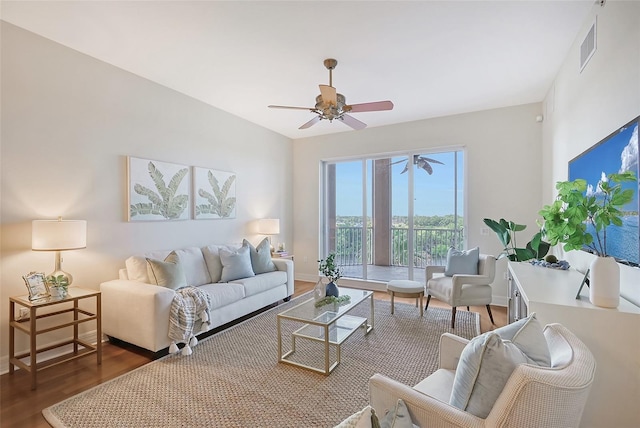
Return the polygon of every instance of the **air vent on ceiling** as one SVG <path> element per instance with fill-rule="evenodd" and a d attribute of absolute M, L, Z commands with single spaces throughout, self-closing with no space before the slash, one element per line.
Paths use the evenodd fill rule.
<path fill-rule="evenodd" d="M 592 25 L 586 35 L 580 47 L 580 72 L 582 72 L 588 62 L 591 58 L 595 52 L 596 48 L 596 25 L 597 21 L 595 19 Z"/>

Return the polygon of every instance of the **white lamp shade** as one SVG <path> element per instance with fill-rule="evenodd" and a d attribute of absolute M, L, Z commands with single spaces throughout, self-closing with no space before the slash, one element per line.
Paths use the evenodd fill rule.
<path fill-rule="evenodd" d="M 86 238 L 87 222 L 84 220 L 34 220 L 32 223 L 32 250 L 41 251 L 56 251 L 80 249 L 86 248 Z"/>
<path fill-rule="evenodd" d="M 258 222 L 258 233 L 266 235 L 276 235 L 280 233 L 280 224 L 279 219 L 259 219 Z"/>

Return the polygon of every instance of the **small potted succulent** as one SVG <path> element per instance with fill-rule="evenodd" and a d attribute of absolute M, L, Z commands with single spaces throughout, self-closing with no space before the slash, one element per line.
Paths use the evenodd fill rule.
<path fill-rule="evenodd" d="M 68 277 L 64 275 L 59 275 L 55 276 L 50 274 L 46 279 L 49 289 L 51 296 L 55 298 L 63 298 L 67 296 L 69 283 Z"/>
<path fill-rule="evenodd" d="M 330 296 L 339 297 L 339 291 L 336 283 L 338 279 L 342 278 L 342 272 L 340 267 L 335 264 L 335 253 L 330 253 L 326 259 L 322 259 L 318 260 L 319 266 L 319 270 L 329 281 L 326 287 L 326 296 Z"/>

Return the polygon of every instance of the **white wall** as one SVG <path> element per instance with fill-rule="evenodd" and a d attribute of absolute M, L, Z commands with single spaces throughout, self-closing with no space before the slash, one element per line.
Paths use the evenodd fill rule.
<path fill-rule="evenodd" d="M 289 139 L 169 89 L 3 22 L 2 27 L 2 136 L 1 279 L 0 332 L 8 332 L 8 296 L 27 294 L 21 276 L 31 271 L 49 272 L 53 270 L 54 253 L 31 251 L 31 220 L 61 217 L 71 219 L 85 219 L 88 223 L 87 249 L 64 253 L 64 268 L 73 274 L 75 285 L 96 289 L 102 281 L 115 278 L 126 257 L 142 251 L 219 243 L 239 242 L 245 237 L 256 244 L 261 237 L 252 230 L 252 220 L 262 217 L 281 218 L 282 233 L 273 239 L 292 244 L 292 204 L 291 200 L 292 164 L 292 143 Z M 237 172 L 237 214 L 235 219 L 165 222 L 126 222 L 126 155 Z M 9 342 L 2 340 L 1 354 L 5 368 Z M 25 335 L 19 334 L 17 350 L 27 349 Z M 51 334 L 44 341 L 58 340 Z"/>
<path fill-rule="evenodd" d="M 550 203 L 555 195 L 555 182 L 567 179 L 569 161 L 601 140 L 620 127 L 640 114 L 640 2 L 628 1 L 608 1 L 603 8 L 596 4 L 577 37 L 544 102 L 543 151 L 542 173 L 544 203 Z M 640 269 L 621 265 L 621 293 L 640 306 Z M 579 47 L 595 18 L 597 21 L 597 50 L 581 74 L 579 68 Z M 566 256 L 574 266 L 586 268 L 592 256 L 583 252 L 575 252 Z"/>
<path fill-rule="evenodd" d="M 518 234 L 525 244 L 537 230 L 535 221 L 541 205 L 541 124 L 534 119 L 541 113 L 541 104 L 532 104 L 419 121 L 297 140 L 294 141 L 294 250 L 296 257 L 296 276 L 312 280 L 317 279 L 317 265 L 320 243 L 320 165 L 323 160 L 410 150 L 427 150 L 431 148 L 464 147 L 466 167 L 466 203 L 468 247 L 480 246 L 481 250 L 490 254 L 498 254 L 502 249 L 495 234 L 481 235 L 480 230 L 484 227 L 483 218 L 504 218 L 528 225 L 528 229 Z M 507 266 L 501 259 L 494 287 L 494 303 L 506 304 L 506 281 L 502 278 Z M 336 122 L 334 126 L 344 126 Z"/>
<path fill-rule="evenodd" d="M 550 203 L 555 195 L 555 182 L 567 179 L 567 165 L 569 161 L 635 117 L 640 113 L 640 2 L 624 1 L 607 1 L 604 7 L 595 5 L 577 37 L 544 102 L 545 118 L 543 129 L 543 195 L 545 203 Z M 597 335 L 583 334 L 581 338 L 593 351 L 598 358 L 595 382 L 589 400 L 597 402 L 598 406 L 587 404 L 582 422 L 582 426 L 638 426 L 640 419 L 638 404 L 640 393 L 640 349 L 621 351 L 601 346 Z M 621 294 L 640 305 L 640 269 L 621 265 Z M 597 16 L 597 50 L 581 74 L 579 69 L 579 47 L 586 33 Z M 610 324 L 609 340 L 628 344 L 638 337 L 640 325 L 631 330 Z M 586 270 L 593 256 L 581 251 L 573 251 L 563 256 L 576 268 Z M 631 379 L 609 387 L 603 386 L 611 379 Z M 608 309 L 614 317 L 617 310 Z"/>

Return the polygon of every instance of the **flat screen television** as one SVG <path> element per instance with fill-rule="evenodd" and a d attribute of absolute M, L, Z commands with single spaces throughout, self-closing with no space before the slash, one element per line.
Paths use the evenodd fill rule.
<path fill-rule="evenodd" d="M 639 172 L 638 129 L 640 121 L 640 115 L 628 123 L 622 126 L 592 147 L 569 162 L 569 181 L 580 178 L 587 180 L 588 192 L 597 191 L 599 182 L 603 174 L 617 173 L 627 171 L 633 171 L 638 178 Z M 607 230 L 607 252 L 619 262 L 635 266 L 640 266 L 640 239 L 639 216 L 640 204 L 639 200 L 640 186 L 639 182 L 633 183 L 623 183 L 623 188 L 630 188 L 634 190 L 634 196 L 632 201 L 621 209 L 624 213 L 622 227 L 610 226 Z"/>

